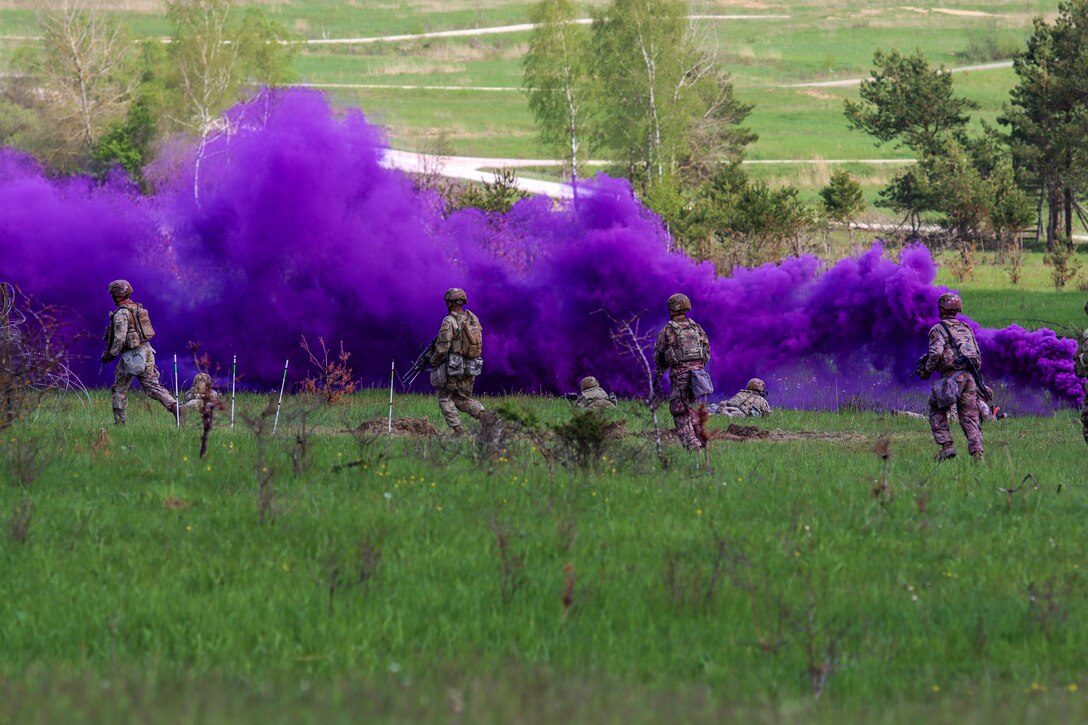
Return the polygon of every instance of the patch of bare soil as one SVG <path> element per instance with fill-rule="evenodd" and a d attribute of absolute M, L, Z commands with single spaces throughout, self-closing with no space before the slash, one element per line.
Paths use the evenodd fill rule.
<path fill-rule="evenodd" d="M 438 431 L 428 419 L 420 417 L 416 418 L 395 418 L 392 422 L 393 435 L 425 437 L 438 435 Z M 388 419 L 379 417 L 366 420 L 355 429 L 356 432 L 369 435 L 388 434 Z"/>
<path fill-rule="evenodd" d="M 727 429 L 711 431 L 711 440 L 720 440 L 738 442 L 744 442 L 753 440 L 790 441 L 813 440 L 831 442 L 852 442 L 869 440 L 866 436 L 857 433 L 833 431 L 787 431 L 776 429 L 768 429 L 752 426 L 730 424 Z"/>

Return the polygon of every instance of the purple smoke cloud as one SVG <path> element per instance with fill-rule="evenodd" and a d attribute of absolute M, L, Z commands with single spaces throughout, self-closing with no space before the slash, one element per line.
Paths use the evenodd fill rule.
<path fill-rule="evenodd" d="M 298 338 L 343 340 L 356 374 L 368 385 L 386 380 L 391 358 L 404 368 L 421 342 L 434 335 L 444 311 L 442 292 L 462 285 L 485 327 L 485 372 L 480 387 L 492 391 L 572 389 L 581 375 L 593 374 L 623 393 L 641 391 L 641 374 L 610 343 L 608 314 L 621 319 L 642 312 L 644 327 L 665 322 L 665 299 L 675 291 L 687 292 L 714 345 L 711 370 L 720 393 L 729 394 L 754 375 L 770 378 L 776 404 L 834 408 L 842 393 L 863 395 L 888 404 L 917 400 L 926 384 L 907 380 L 936 316 L 935 264 L 924 246 L 910 247 L 892 261 L 878 245 L 829 267 L 811 256 L 718 276 L 712 266 L 669 251 L 661 221 L 635 199 L 627 181 L 598 176 L 575 205 L 557 206 L 543 196 L 522 201 L 506 216 L 463 210 L 446 216 L 436 194 L 416 190 L 407 176 L 381 167 L 383 137 L 357 110 L 337 115 L 318 92 L 264 93 L 228 113 L 229 131 L 212 139 L 200 167 L 199 205 L 194 198 L 194 151 L 166 153 L 149 173 L 159 191 L 143 198 L 122 178 L 100 186 L 83 179 L 49 179 L 31 159 L 0 150 L 0 276 L 47 302 L 66 306 L 88 334 L 78 348 L 92 362 L 110 304 L 105 288 L 110 279 L 126 277 L 152 313 L 161 361 L 195 339 L 220 363 L 235 355 L 251 384 L 273 384 L 289 356 L 296 375 L 304 368 Z M 1082 394 L 1071 364 L 1075 343 L 1046 330 L 1030 332 L 1016 327 L 977 330 L 989 377 L 1000 379 L 1026 408 L 1045 409 L 1050 401 L 1075 404 Z M 107 383 L 94 361 L 82 370 L 89 382 Z"/>

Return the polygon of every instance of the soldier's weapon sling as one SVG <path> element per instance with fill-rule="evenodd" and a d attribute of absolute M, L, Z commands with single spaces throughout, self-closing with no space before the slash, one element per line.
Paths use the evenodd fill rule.
<path fill-rule="evenodd" d="M 955 339 L 946 323 L 941 320 L 940 324 L 959 359 L 963 360 L 967 370 L 974 380 L 978 389 L 978 395 L 984 400 L 990 401 L 992 397 L 987 391 L 987 387 L 983 379 L 980 371 L 977 365 L 968 356 L 964 355 L 959 344 Z"/>

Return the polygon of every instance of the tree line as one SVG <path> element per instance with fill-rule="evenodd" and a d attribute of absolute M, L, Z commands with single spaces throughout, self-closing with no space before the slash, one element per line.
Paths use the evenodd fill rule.
<path fill-rule="evenodd" d="M 678 243 L 694 256 L 727 266 L 772 260 L 799 249 L 823 220 L 849 224 L 866 208 L 860 184 L 846 172 L 836 171 L 821 192 L 818 208 L 801 203 L 793 186 L 774 187 L 749 177 L 738 164 L 757 135 L 742 125 L 753 107 L 737 99 L 714 40 L 689 19 L 684 0 L 614 0 L 594 14 L 591 25 L 577 24 L 574 0 L 540 0 L 529 12 L 535 28 L 524 63 L 524 84 L 543 145 L 564 157 L 576 181 L 587 158 L 602 153 L 631 179 L 647 204 L 661 215 Z M 917 160 L 879 193 L 878 205 L 897 213 L 917 236 L 923 223 L 941 225 L 960 246 L 989 243 L 1015 257 L 1023 232 L 1033 226 L 1058 264 L 1071 264 L 1074 221 L 1088 222 L 1077 198 L 1088 183 L 1083 140 L 1088 134 L 1088 0 L 1063 0 L 1054 23 L 1035 18 L 1031 36 L 1013 60 L 1017 81 L 995 126 L 969 127 L 977 103 L 955 94 L 951 72 L 928 61 L 923 52 L 876 51 L 870 76 L 861 83 L 859 99 L 844 102 L 847 126 L 871 135 L 876 144 L 908 148 Z"/>
<path fill-rule="evenodd" d="M 233 0 L 167 0 L 166 6 L 172 34 L 167 38 L 138 39 L 112 14 L 97 9 L 91 1 L 71 0 L 38 15 L 40 39 L 17 50 L 12 74 L 5 79 L 0 98 L 0 145 L 17 147 L 30 152 L 56 172 L 105 174 L 118 164 L 142 185 L 144 168 L 151 161 L 159 140 L 169 133 L 189 132 L 203 144 L 216 128 L 223 110 L 250 95 L 254 86 L 280 86 L 296 80 L 292 64 L 296 49 L 292 33 L 257 8 L 238 9 Z"/>

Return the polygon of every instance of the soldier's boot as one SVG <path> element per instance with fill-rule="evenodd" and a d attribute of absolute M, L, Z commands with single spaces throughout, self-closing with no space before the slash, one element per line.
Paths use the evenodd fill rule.
<path fill-rule="evenodd" d="M 465 437 L 466 433 L 461 425 L 450 426 L 450 437 L 456 439 Z"/>
<path fill-rule="evenodd" d="M 113 408 L 113 413 L 114 417 L 115 425 L 126 425 L 126 411 L 121 408 Z"/>
<path fill-rule="evenodd" d="M 956 457 L 956 452 L 954 446 L 950 444 L 947 444 L 942 446 L 935 459 L 937 463 L 939 463 Z"/>

